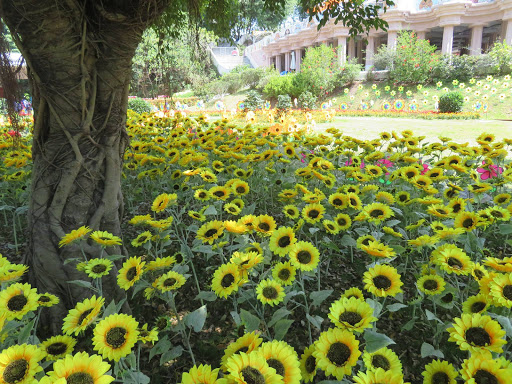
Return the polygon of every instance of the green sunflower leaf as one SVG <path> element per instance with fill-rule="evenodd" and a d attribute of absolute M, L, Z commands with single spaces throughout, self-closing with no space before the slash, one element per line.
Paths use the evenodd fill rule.
<path fill-rule="evenodd" d="M 281 308 L 275 311 L 269 323 L 268 324 L 269 327 L 271 327 L 275 324 L 280 320 L 286 316 L 293 313 L 285 308 Z"/>
<path fill-rule="evenodd" d="M 369 330 L 365 330 L 364 336 L 366 343 L 366 351 L 370 353 L 377 351 L 382 348 L 395 343 L 392 339 L 385 335 Z"/>
<path fill-rule="evenodd" d="M 274 328 L 274 336 L 275 340 L 282 340 L 286 334 L 291 325 L 293 324 L 294 320 L 282 319 L 278 321 L 277 321 Z"/>
<path fill-rule="evenodd" d="M 216 215 L 218 213 L 215 207 L 216 206 L 211 205 L 204 211 L 204 215 L 208 216 L 209 215 Z"/>
<path fill-rule="evenodd" d="M 313 306 L 319 306 L 324 301 L 333 293 L 332 289 L 328 290 L 323 290 L 319 291 L 311 292 L 310 297 Z"/>
<path fill-rule="evenodd" d="M 421 358 L 425 358 L 429 356 L 433 356 L 437 357 L 441 359 L 445 357 L 442 351 L 435 349 L 435 347 L 428 343 L 424 342 L 421 347 Z"/>
<path fill-rule="evenodd" d="M 167 336 L 165 336 L 157 342 L 153 348 L 151 348 L 149 355 L 149 360 L 151 360 L 155 355 L 165 353 L 163 352 L 168 352 L 172 345 L 170 341 L 168 340 Z"/>
<path fill-rule="evenodd" d="M 258 329 L 260 324 L 260 319 L 249 312 L 243 309 L 242 308 L 240 315 L 243 323 L 245 324 L 247 332 L 251 332 Z"/>
<path fill-rule="evenodd" d="M 207 316 L 207 312 L 206 305 L 203 305 L 203 306 L 192 312 L 187 315 L 184 320 L 186 325 L 190 328 L 194 330 L 196 332 L 200 332 L 203 327 Z"/>

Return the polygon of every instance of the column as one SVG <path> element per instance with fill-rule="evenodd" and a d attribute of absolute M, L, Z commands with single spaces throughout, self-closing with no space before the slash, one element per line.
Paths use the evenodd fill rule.
<path fill-rule="evenodd" d="M 349 39 L 348 50 L 348 55 L 347 59 L 350 60 L 356 57 L 356 44 L 354 36 Z"/>
<path fill-rule="evenodd" d="M 473 26 L 471 33 L 471 40 L 470 55 L 473 56 L 479 55 L 481 54 L 482 46 L 483 26 L 481 25 L 476 25 L 478 26 Z"/>
<path fill-rule="evenodd" d="M 420 39 L 424 40 L 426 37 L 426 31 L 416 31 L 417 37 L 419 39 Z"/>
<path fill-rule="evenodd" d="M 396 47 L 397 35 L 397 31 L 388 31 L 388 41 L 387 43 L 388 47 L 395 49 Z"/>
<path fill-rule="evenodd" d="M 279 53 L 276 57 L 276 68 L 279 73 L 283 72 L 282 71 L 281 62 L 281 56 Z"/>
<path fill-rule="evenodd" d="M 506 31 L 505 35 L 504 40 L 508 45 L 512 45 L 512 19 L 510 20 L 503 20 L 503 23 L 507 23 Z"/>
<path fill-rule="evenodd" d="M 301 50 L 300 48 L 295 50 L 295 62 L 296 72 L 299 73 L 301 68 L 302 54 L 302 48 Z"/>
<path fill-rule="evenodd" d="M 375 49 L 375 37 L 373 36 L 368 36 L 368 43 L 366 49 L 366 58 L 365 69 L 368 70 L 372 67 L 374 62 L 373 58 Z"/>
<path fill-rule="evenodd" d="M 341 36 L 343 37 L 338 37 L 338 59 L 340 66 L 344 65 L 347 59 L 347 37 L 345 36 Z"/>
<path fill-rule="evenodd" d="M 290 52 L 286 52 L 284 55 L 285 61 L 285 71 L 289 72 L 290 70 Z"/>
<path fill-rule="evenodd" d="M 442 49 L 442 53 L 445 54 L 452 55 L 453 45 L 453 38 L 454 26 L 452 25 L 446 25 L 448 26 L 444 26 L 443 33 Z"/>
<path fill-rule="evenodd" d="M 267 67 L 271 67 L 272 65 L 272 60 L 273 62 L 272 58 L 273 59 L 271 55 L 268 55 L 267 58 Z"/>

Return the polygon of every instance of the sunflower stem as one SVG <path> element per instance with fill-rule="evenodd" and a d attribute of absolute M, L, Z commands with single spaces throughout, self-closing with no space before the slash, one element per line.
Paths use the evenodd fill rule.
<path fill-rule="evenodd" d="M 36 344 L 36 334 L 39 321 L 41 312 L 41 307 L 38 307 L 38 311 L 36 317 L 33 329 L 32 329 L 30 338 L 32 343 L 32 344 Z"/>
<path fill-rule="evenodd" d="M 176 316 L 176 317 L 178 324 L 179 331 L 182 337 L 182 341 L 184 342 L 187 349 L 194 365 L 196 365 L 196 362 L 195 357 L 191 348 L 190 342 L 189 335 L 187 335 L 186 329 L 184 325 L 181 321 L 175 304 L 174 296 L 172 292 L 168 292 L 168 297 L 170 298 L 169 303 L 170 301 L 172 311 L 173 311 Z"/>
<path fill-rule="evenodd" d="M 197 276 L 197 275 L 192 258 L 193 256 L 193 255 L 192 252 L 188 252 L 190 256 L 192 255 L 189 259 L 190 264 L 193 274 L 196 285 L 198 292 L 198 296 L 201 292 L 201 290 Z M 204 304 L 202 297 L 200 300 L 201 306 L 205 305 Z M 190 249 L 187 244 L 187 251 Z"/>
<path fill-rule="evenodd" d="M 305 290 L 304 284 L 303 275 L 302 271 L 299 271 L 300 279 L 299 277 L 299 282 L 303 293 L 305 304 L 305 310 L 308 318 L 310 314 L 309 310 L 309 306 L 306 293 Z M 309 343 L 311 346 L 312 342 L 312 338 L 311 325 L 309 319 L 307 318 L 308 331 Z"/>

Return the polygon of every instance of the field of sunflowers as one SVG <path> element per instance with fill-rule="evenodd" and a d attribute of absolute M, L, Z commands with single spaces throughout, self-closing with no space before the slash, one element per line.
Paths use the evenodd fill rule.
<path fill-rule="evenodd" d="M 475 147 L 445 136 L 433 143 L 412 132 L 382 132 L 378 138 L 349 137 L 333 127 L 322 133 L 309 130 L 310 117 L 304 115 L 302 125 L 296 118 L 283 116 L 278 123 L 266 112 L 213 119 L 204 114 L 163 117 L 130 113 L 126 124 L 132 145 L 125 155 L 123 178 L 125 205 L 124 239 L 85 227 L 76 228 L 61 239 L 60 246 L 80 248 L 85 242 L 98 247 L 98 259 L 69 259 L 83 275 L 83 280 L 69 282 L 91 290 L 91 297 L 76 304 L 63 321 L 62 334 L 41 341 L 35 332 L 41 314 L 60 299 L 22 282 L 28 267 L 15 262 L 15 251 L 22 246 L 22 230 L 30 173 L 30 135 L 3 134 L 0 139 L 0 156 L 2 160 L 0 229 L 11 245 L 0 259 L 0 383 L 106 384 L 110 383 L 257 384 L 341 383 L 372 384 L 510 384 L 512 375 L 512 236 L 512 167 L 508 156 L 512 139 L 496 141 L 492 134 L 481 134 Z M 114 264 L 119 265 L 118 284 L 126 292 L 132 315 L 120 313 L 122 303 L 104 301 L 101 278 L 113 271 Z M 104 250 L 121 242 L 128 250 L 128 256 L 111 256 Z"/>

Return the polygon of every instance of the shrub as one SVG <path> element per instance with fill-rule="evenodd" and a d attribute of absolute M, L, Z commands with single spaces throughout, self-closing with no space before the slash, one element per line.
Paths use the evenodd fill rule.
<path fill-rule="evenodd" d="M 242 85 L 245 87 L 250 87 L 248 88 L 254 89 L 259 83 L 261 79 L 265 76 L 266 72 L 265 68 L 249 68 L 244 71 L 240 73 Z"/>
<path fill-rule="evenodd" d="M 128 100 L 128 109 L 130 109 L 140 114 L 144 113 L 148 113 L 152 112 L 153 109 L 151 104 L 144 100 L 140 98 L 134 98 Z"/>
<path fill-rule="evenodd" d="M 459 92 L 448 92 L 440 97 L 439 104 L 439 111 L 442 113 L 456 113 L 461 111 L 463 106 L 463 95 Z"/>
<path fill-rule="evenodd" d="M 456 56 L 443 55 L 436 64 L 432 74 L 432 80 L 436 82 L 441 81 L 445 82 L 456 79 L 460 81 L 467 81 L 475 76 L 475 67 L 476 57 L 466 55 Z"/>
<path fill-rule="evenodd" d="M 504 75 L 512 73 L 512 47 L 505 42 L 501 42 L 497 41 L 494 44 L 488 54 L 494 61 L 494 65 L 495 73 L 500 75 Z"/>
<path fill-rule="evenodd" d="M 231 94 L 233 94 L 240 90 L 241 86 L 241 77 L 239 73 L 235 72 L 229 72 L 231 73 L 227 73 L 221 77 L 221 80 L 227 84 L 227 92 Z"/>
<path fill-rule="evenodd" d="M 292 92 L 293 84 L 293 80 L 296 75 L 294 74 L 289 74 L 282 76 L 276 73 L 268 80 L 268 81 L 263 90 L 264 94 L 268 97 L 274 100 L 278 98 L 279 95 L 288 95 Z"/>
<path fill-rule="evenodd" d="M 276 109 L 278 110 L 278 114 L 280 115 L 291 109 L 292 106 L 291 97 L 287 94 L 283 95 L 278 95 L 277 100 Z"/>
<path fill-rule="evenodd" d="M 476 76 L 495 75 L 497 66 L 496 60 L 488 54 L 484 54 L 476 57 L 475 66 L 474 70 Z"/>
<path fill-rule="evenodd" d="M 298 103 L 300 107 L 300 108 L 307 109 L 315 109 L 318 107 L 316 106 L 317 98 L 311 92 L 307 91 L 302 93 L 301 93 L 298 98 Z"/>
<path fill-rule="evenodd" d="M 358 64 L 356 59 L 352 59 L 349 61 L 347 61 L 341 69 L 341 71 L 338 76 L 340 82 L 342 86 L 347 85 L 352 85 L 361 71 L 363 70 L 363 66 L 360 64 Z"/>
<path fill-rule="evenodd" d="M 249 91 L 245 100 L 244 101 L 245 108 L 252 111 L 259 109 L 261 109 L 263 105 L 263 101 L 257 91 L 252 90 L 250 91 Z"/>
<path fill-rule="evenodd" d="M 376 70 L 391 70 L 396 59 L 396 49 L 391 49 L 385 46 L 379 48 L 377 52 L 374 56 L 374 66 Z"/>

